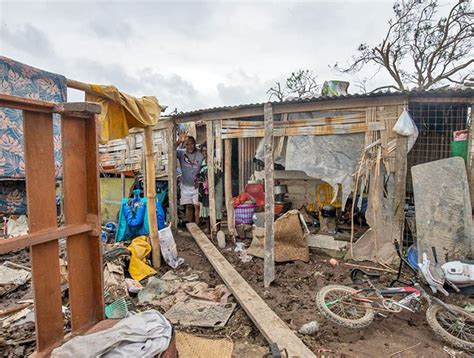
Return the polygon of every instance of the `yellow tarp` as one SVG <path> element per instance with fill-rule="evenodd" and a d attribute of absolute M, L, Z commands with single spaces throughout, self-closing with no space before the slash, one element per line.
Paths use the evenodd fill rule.
<path fill-rule="evenodd" d="M 146 264 L 146 258 L 151 251 L 151 246 L 148 244 L 146 236 L 140 236 L 132 240 L 132 241 L 128 248 L 131 252 L 131 257 L 129 267 L 129 272 L 132 278 L 136 280 L 136 281 L 140 281 L 146 277 L 157 273 L 153 268 Z"/>
<path fill-rule="evenodd" d="M 161 108 L 157 99 L 152 96 L 145 96 L 139 99 L 122 92 L 113 86 L 90 85 L 91 92 L 86 91 L 86 101 L 99 103 L 102 107 L 102 111 L 99 117 L 99 142 L 104 143 L 110 140 L 122 138 L 129 134 L 129 129 L 136 127 L 141 128 L 156 125 L 161 112 Z"/>

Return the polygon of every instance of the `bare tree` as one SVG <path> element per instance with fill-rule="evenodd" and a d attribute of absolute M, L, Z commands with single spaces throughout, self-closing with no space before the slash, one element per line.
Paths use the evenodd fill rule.
<path fill-rule="evenodd" d="M 309 70 L 301 70 L 301 69 L 296 72 L 292 72 L 290 76 L 286 80 L 285 86 L 283 88 L 280 82 L 276 82 L 275 86 L 271 87 L 267 92 L 270 96 L 269 98 L 276 97 L 280 102 L 291 96 L 295 96 L 301 98 L 307 95 L 314 95 L 318 94 L 320 87 L 317 83 L 315 75 Z"/>
<path fill-rule="evenodd" d="M 462 83 L 469 75 L 471 65 L 474 61 L 473 54 L 474 22 L 470 1 L 461 0 L 452 7 L 446 17 L 438 16 L 439 7 L 437 0 L 397 0 L 393 7 L 395 18 L 389 21 L 389 28 L 382 42 L 376 46 L 370 46 L 364 43 L 358 47 L 358 54 L 352 57 L 352 63 L 347 67 L 340 67 L 336 62 L 335 69 L 344 73 L 355 73 L 368 64 L 375 64 L 389 73 L 396 84 L 380 87 L 376 89 L 391 88 L 398 90 L 405 90 L 412 87 L 420 89 L 426 89 L 451 82 L 456 83 Z"/>
<path fill-rule="evenodd" d="M 269 100 L 273 99 L 272 98 L 272 97 L 276 97 L 278 101 L 283 102 L 287 95 L 284 88 L 283 89 L 280 82 L 276 82 L 275 86 L 271 87 L 267 92 L 270 96 L 269 95 Z"/>

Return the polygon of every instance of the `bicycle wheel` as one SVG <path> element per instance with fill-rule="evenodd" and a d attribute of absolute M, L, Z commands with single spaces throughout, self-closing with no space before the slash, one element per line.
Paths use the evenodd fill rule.
<path fill-rule="evenodd" d="M 449 305 L 451 312 L 441 305 L 433 304 L 427 309 L 426 314 L 427 322 L 434 332 L 437 335 L 454 347 L 472 352 L 474 349 L 474 315 L 459 307 L 453 305 Z"/>
<path fill-rule="evenodd" d="M 353 299 L 353 294 L 358 291 L 350 287 L 339 285 L 328 285 L 320 290 L 317 295 L 316 300 L 318 308 L 323 315 L 339 325 L 351 328 L 361 328 L 369 326 L 374 318 L 374 311 L 370 303 L 366 302 L 357 301 Z"/>

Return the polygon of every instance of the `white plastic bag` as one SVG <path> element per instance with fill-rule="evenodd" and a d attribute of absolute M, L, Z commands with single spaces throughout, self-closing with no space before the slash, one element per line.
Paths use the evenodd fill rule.
<path fill-rule="evenodd" d="M 414 145 L 418 137 L 419 133 L 418 129 L 415 123 L 408 112 L 408 111 L 404 110 L 398 119 L 392 130 L 398 134 L 404 136 L 408 136 L 408 146 L 407 151 L 410 151 Z"/>
<path fill-rule="evenodd" d="M 174 269 L 176 268 L 184 262 L 183 258 L 178 257 L 177 252 L 177 248 L 173 236 L 170 226 L 169 226 L 159 231 L 159 237 L 160 249 L 164 259 L 167 264 Z"/>

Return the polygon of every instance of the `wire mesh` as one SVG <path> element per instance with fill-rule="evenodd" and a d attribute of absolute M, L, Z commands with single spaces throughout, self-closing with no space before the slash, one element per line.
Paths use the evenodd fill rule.
<path fill-rule="evenodd" d="M 410 203 L 413 203 L 413 190 L 411 174 L 411 167 L 420 164 L 450 157 L 450 148 L 453 137 L 453 132 L 459 130 L 467 129 L 469 118 L 468 104 L 418 103 L 411 103 L 409 106 L 409 112 L 417 126 L 419 131 L 418 139 L 407 157 L 407 196 Z"/>
<path fill-rule="evenodd" d="M 468 104 L 432 103 L 410 103 L 409 107 L 409 111 L 419 131 L 419 136 L 412 149 L 408 154 L 407 159 L 407 171 L 406 194 L 408 209 L 406 213 L 405 230 L 403 240 L 405 249 L 415 241 L 415 216 L 414 199 L 411 172 L 412 166 L 450 157 L 451 149 L 451 143 L 454 131 L 466 129 L 470 126 L 470 109 Z"/>

